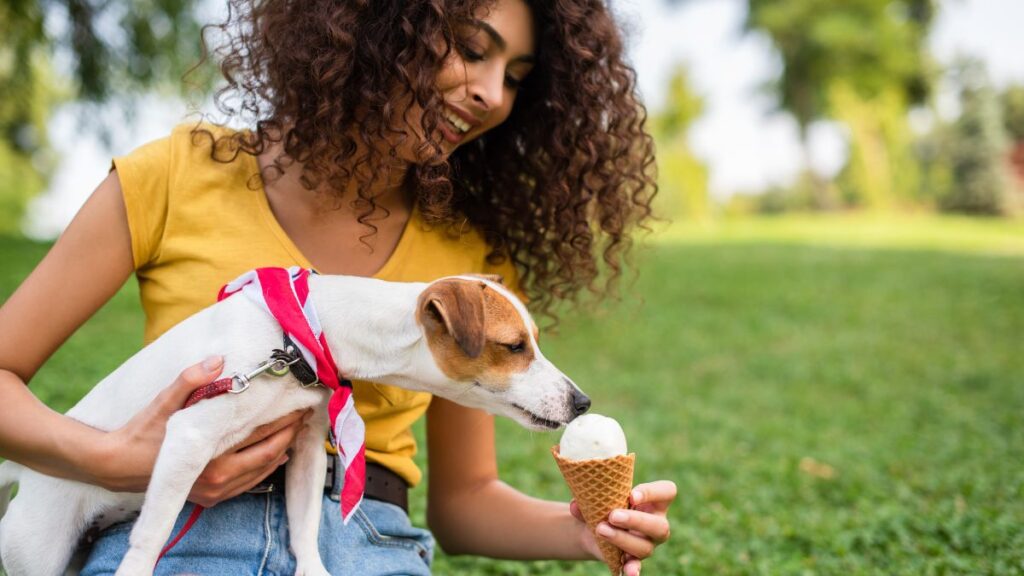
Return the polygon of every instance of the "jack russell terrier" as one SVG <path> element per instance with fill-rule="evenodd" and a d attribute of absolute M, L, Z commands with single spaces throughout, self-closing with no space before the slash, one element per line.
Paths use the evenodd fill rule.
<path fill-rule="evenodd" d="M 187 366 L 215 354 L 224 356 L 224 375 L 235 373 L 228 391 L 235 392 L 202 400 L 171 416 L 146 494 L 113 493 L 92 485 L 47 476 L 9 461 L 0 465 L 0 515 L 4 510 L 12 484 L 20 487 L 0 523 L 0 559 L 9 576 L 57 576 L 63 573 L 84 531 L 101 515 L 107 520 L 140 512 L 130 536 L 130 547 L 116 575 L 151 575 L 192 486 L 208 462 L 248 436 L 255 428 L 297 410 L 315 409 L 295 441 L 286 471 L 287 515 L 298 575 L 327 576 L 317 548 L 326 457 L 324 442 L 337 391 L 329 403 L 324 387 L 312 386 L 268 356 L 289 343 L 288 332 L 255 298 L 228 297 L 184 320 L 124 363 L 89 392 L 67 415 L 103 431 L 119 428 L 148 403 Z M 340 376 L 432 393 L 463 405 L 510 417 L 529 429 L 556 429 L 586 411 L 591 403 L 576 385 L 542 355 L 537 343 L 537 329 L 524 305 L 494 277 L 469 275 L 444 278 L 430 283 L 397 283 L 359 277 L 309 275 L 308 301 L 319 320 L 323 344 L 339 358 Z M 281 378 L 262 378 L 254 375 L 269 368 Z M 335 429 L 341 435 L 349 434 L 352 421 Z M 351 438 L 337 438 L 342 449 Z M 362 421 L 357 423 L 361 443 Z"/>

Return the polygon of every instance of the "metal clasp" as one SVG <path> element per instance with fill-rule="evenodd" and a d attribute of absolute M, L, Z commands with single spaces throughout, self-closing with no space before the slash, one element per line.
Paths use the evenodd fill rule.
<path fill-rule="evenodd" d="M 232 376 L 234 385 L 228 392 L 236 394 L 243 392 L 249 388 L 252 379 L 266 372 L 276 377 L 281 377 L 289 373 L 291 364 L 292 365 L 299 361 L 300 357 L 297 357 L 288 361 L 280 358 L 265 361 L 250 372 L 246 374 L 236 374 Z"/>

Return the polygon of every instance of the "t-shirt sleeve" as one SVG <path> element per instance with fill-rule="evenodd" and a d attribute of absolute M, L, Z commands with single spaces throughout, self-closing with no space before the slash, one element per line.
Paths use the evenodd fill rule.
<path fill-rule="evenodd" d="M 113 158 L 112 167 L 117 172 L 123 195 L 131 237 L 134 266 L 138 269 L 156 260 L 159 255 L 160 241 L 163 236 L 168 211 L 169 179 L 171 159 L 171 139 L 168 137 L 145 144 L 127 155 Z"/>

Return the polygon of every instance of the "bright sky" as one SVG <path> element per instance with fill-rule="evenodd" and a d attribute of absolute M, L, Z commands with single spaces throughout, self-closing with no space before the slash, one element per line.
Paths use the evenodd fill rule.
<path fill-rule="evenodd" d="M 781 65 L 766 37 L 741 33 L 746 2 L 739 0 L 687 0 L 670 9 L 664 0 L 610 0 L 613 7 L 628 29 L 630 52 L 646 102 L 652 110 L 662 106 L 662 92 L 674 65 L 681 62 L 689 68 L 693 87 L 706 99 L 705 114 L 691 130 L 690 141 L 696 153 L 710 165 L 712 194 L 719 197 L 790 181 L 800 168 L 796 123 L 785 115 L 771 112 L 771 101 L 758 88 L 779 73 Z M 944 0 L 930 42 L 939 62 L 949 63 L 956 54 L 969 54 L 984 59 L 995 84 L 1024 83 L 1024 45 L 1019 24 L 1024 21 L 1024 0 Z M 26 232 L 37 237 L 52 237 L 59 233 L 107 172 L 110 154 L 95 138 L 75 134 L 74 109 L 57 114 L 50 127 L 51 140 L 64 159 L 53 178 L 50 190 L 31 205 Z M 114 131 L 113 152 L 120 155 L 143 143 L 166 135 L 187 111 L 180 102 L 148 98 L 134 123 Z M 845 156 L 845 143 L 840 128 L 825 124 L 813 127 L 811 134 L 814 160 L 819 169 L 829 172 L 839 170 Z M 112 116 L 108 125 L 118 125 Z"/>

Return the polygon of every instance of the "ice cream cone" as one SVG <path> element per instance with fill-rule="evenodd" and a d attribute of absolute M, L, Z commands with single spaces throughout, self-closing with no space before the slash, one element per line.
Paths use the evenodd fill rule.
<path fill-rule="evenodd" d="M 577 503 L 589 529 L 594 533 L 599 522 L 606 521 L 611 510 L 629 507 L 629 495 L 632 488 L 635 457 L 634 453 L 606 458 L 599 458 L 580 460 L 573 460 L 562 457 L 556 444 L 551 450 L 557 464 Z M 594 534 L 604 560 L 614 576 L 620 575 L 623 563 L 622 553 L 620 549 Z"/>

